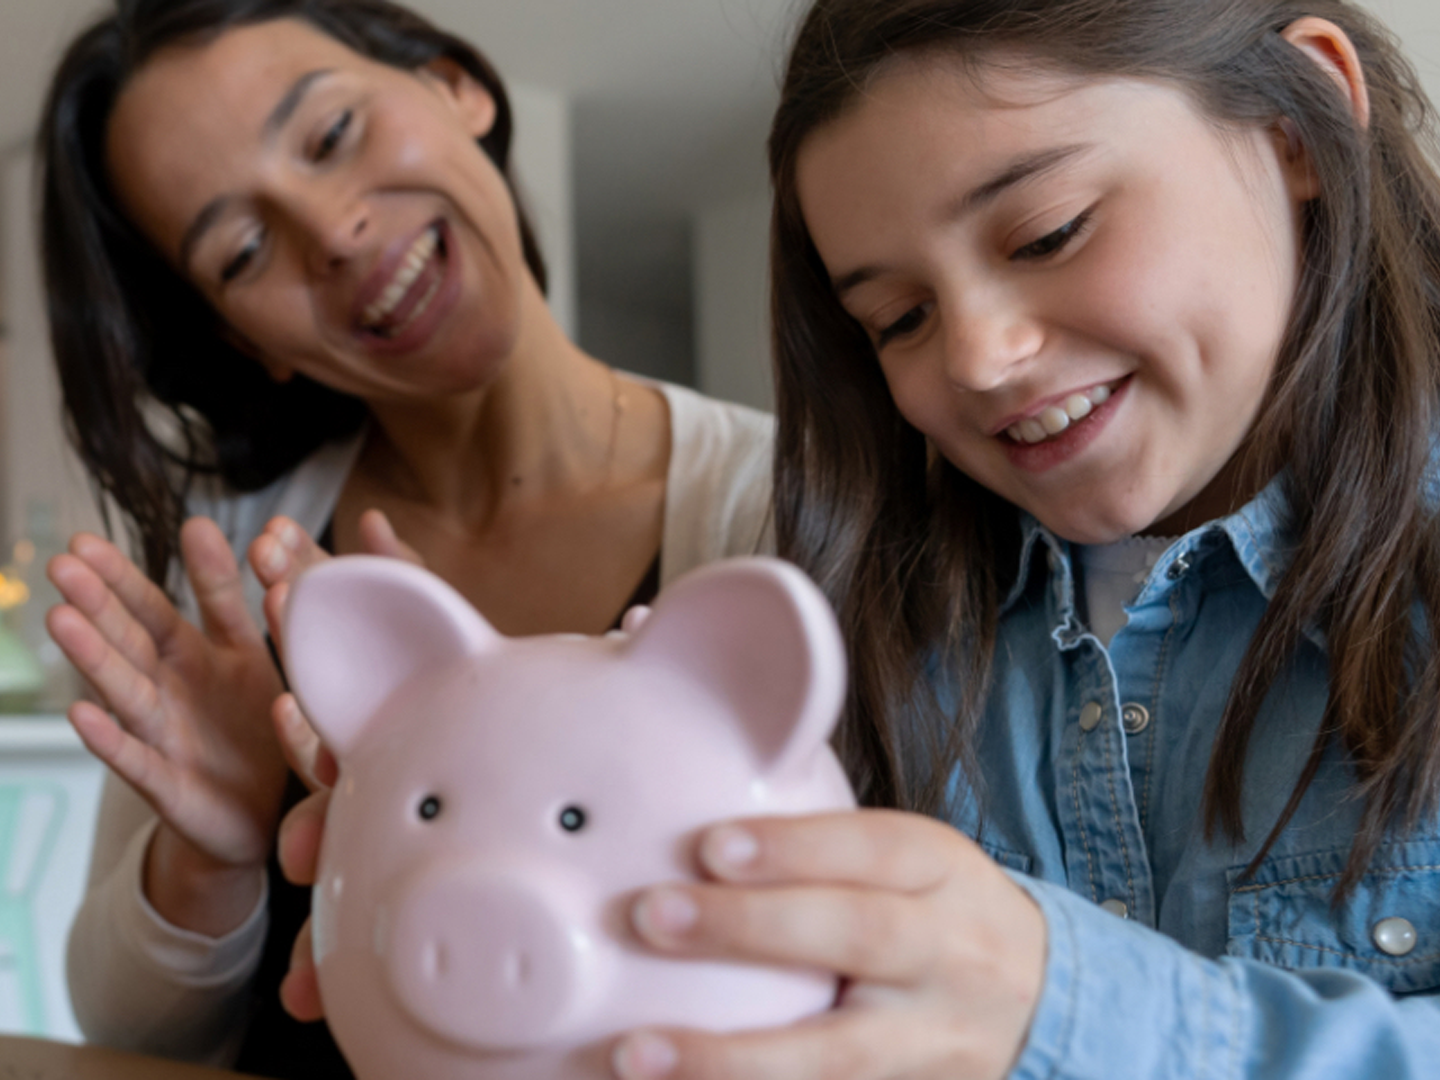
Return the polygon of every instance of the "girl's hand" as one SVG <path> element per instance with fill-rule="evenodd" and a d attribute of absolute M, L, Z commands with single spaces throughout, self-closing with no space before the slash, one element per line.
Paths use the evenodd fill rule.
<path fill-rule="evenodd" d="M 246 609 L 239 569 L 223 535 L 213 522 L 196 517 L 183 525 L 181 548 L 204 628 L 189 623 L 162 592 L 113 543 L 83 532 L 72 539 L 68 552 L 52 559 L 47 572 L 66 601 L 49 611 L 46 624 L 54 640 L 97 691 L 101 704 L 81 700 L 70 707 L 69 718 L 87 748 L 139 792 L 154 807 L 162 822 L 149 855 L 146 891 L 161 913 L 178 925 L 205 933 L 222 933 L 240 923 L 258 896 L 259 878 L 255 871 L 267 858 L 279 814 L 285 779 L 284 758 L 266 714 L 281 685 L 262 635 Z M 250 883 L 247 891 L 218 886 L 225 876 Z M 189 888 L 203 880 L 216 886 L 208 897 Z"/>
<path fill-rule="evenodd" d="M 779 1080 L 912 1078 L 916 1080 L 998 1080 L 1009 1072 L 1019 1055 L 1043 985 L 1047 929 L 1038 907 L 978 847 L 952 828 L 920 816 L 880 810 L 802 818 L 761 819 L 715 827 L 701 839 L 700 862 L 714 883 L 670 885 L 648 890 L 634 903 L 631 922 L 642 939 L 664 954 L 800 966 L 838 972 L 844 980 L 835 1010 L 787 1028 L 723 1035 L 687 1031 L 635 1032 L 615 1045 L 614 1072 L 625 1080 Z"/>

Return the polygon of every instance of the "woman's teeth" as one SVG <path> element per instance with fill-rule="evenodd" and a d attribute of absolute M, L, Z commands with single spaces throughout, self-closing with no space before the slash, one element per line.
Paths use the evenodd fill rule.
<path fill-rule="evenodd" d="M 1061 434 L 1075 422 L 1087 417 L 1094 409 L 1108 400 L 1112 393 L 1112 387 L 1103 384 L 1082 393 L 1072 394 L 1059 405 L 1048 406 L 1035 416 L 1021 421 L 1006 429 L 1006 434 L 1016 443 L 1035 444 Z"/>
<path fill-rule="evenodd" d="M 438 230 L 432 227 L 420 235 L 402 260 L 393 277 L 377 299 L 365 308 L 362 314 L 362 321 L 367 327 L 376 328 L 394 312 L 436 252 L 439 240 Z M 420 313 L 427 305 L 434 291 L 433 286 L 411 317 Z"/>

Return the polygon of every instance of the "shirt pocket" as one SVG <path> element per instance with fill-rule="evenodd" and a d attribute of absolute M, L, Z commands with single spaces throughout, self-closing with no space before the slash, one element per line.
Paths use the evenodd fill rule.
<path fill-rule="evenodd" d="M 1433 991 L 1440 987 L 1440 840 L 1422 840 L 1382 845 L 1357 887 L 1339 908 L 1332 907 L 1332 892 L 1343 871 L 1349 848 L 1267 859 L 1253 877 L 1246 877 L 1242 866 L 1227 871 L 1229 889 L 1227 954 L 1298 971 L 1338 967 L 1362 973 L 1396 994 Z"/>
<path fill-rule="evenodd" d="M 1024 874 L 1030 874 L 1033 860 L 1030 856 L 1010 849 L 1004 846 L 981 837 L 975 842 L 986 854 L 1002 867 Z"/>

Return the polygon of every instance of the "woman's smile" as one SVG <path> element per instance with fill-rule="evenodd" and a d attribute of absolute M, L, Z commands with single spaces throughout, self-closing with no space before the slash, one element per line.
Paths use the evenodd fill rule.
<path fill-rule="evenodd" d="M 122 92 L 111 119 L 108 142 L 111 170 L 119 196 L 143 231 L 174 260 L 275 378 L 297 373 L 370 402 L 481 388 L 496 376 L 520 335 L 522 296 L 535 285 L 525 264 L 515 208 L 503 175 L 476 143 L 493 125 L 495 102 L 464 70 L 443 61 L 415 72 L 362 57 L 302 22 L 283 19 L 233 29 L 210 42 L 167 48 L 156 55 Z"/>

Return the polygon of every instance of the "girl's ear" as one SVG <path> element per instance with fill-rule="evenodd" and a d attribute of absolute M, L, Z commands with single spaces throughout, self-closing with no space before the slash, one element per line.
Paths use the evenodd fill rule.
<path fill-rule="evenodd" d="M 497 109 L 494 97 L 470 72 L 450 57 L 442 56 L 430 61 L 419 69 L 419 74 L 433 85 L 452 106 L 474 138 L 479 139 L 489 134 L 496 120 Z"/>
<path fill-rule="evenodd" d="M 1331 78 L 1348 102 L 1357 124 L 1362 130 L 1369 127 L 1370 105 L 1365 76 L 1358 54 L 1348 35 L 1334 23 L 1318 17 L 1308 16 L 1296 20 L 1281 31 L 1282 37 L 1303 52 Z"/>

